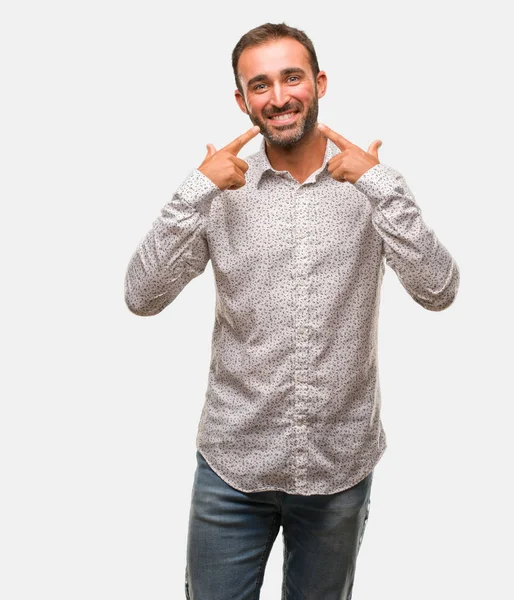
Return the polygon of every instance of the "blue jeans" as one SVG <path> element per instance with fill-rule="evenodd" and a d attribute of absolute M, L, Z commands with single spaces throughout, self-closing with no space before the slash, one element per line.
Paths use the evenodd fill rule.
<path fill-rule="evenodd" d="M 216 474 L 197 449 L 197 464 L 191 498 L 185 572 L 185 592 L 187 600 L 258 600 L 270 551 L 282 524 L 284 546 L 282 600 L 351 600 L 357 558 L 369 513 L 371 487 L 373 472 L 351 488 L 334 494 L 303 496 L 280 491 L 242 492 L 232 487 Z"/>

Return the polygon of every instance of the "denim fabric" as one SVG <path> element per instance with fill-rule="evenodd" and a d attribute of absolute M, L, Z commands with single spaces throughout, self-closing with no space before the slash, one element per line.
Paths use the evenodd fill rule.
<path fill-rule="evenodd" d="M 269 554 L 281 526 L 284 546 L 282 600 L 351 600 L 357 558 L 368 518 L 373 470 L 357 484 L 341 492 L 327 495 L 295 495 L 280 491 L 242 492 L 230 486 L 213 471 L 199 451 L 196 451 L 197 464 L 191 497 L 185 576 L 185 593 L 187 600 L 258 600 Z"/>

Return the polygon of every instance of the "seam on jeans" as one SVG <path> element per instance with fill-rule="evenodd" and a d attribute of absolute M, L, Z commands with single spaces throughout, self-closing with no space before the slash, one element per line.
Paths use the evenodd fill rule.
<path fill-rule="evenodd" d="M 366 527 L 369 518 L 370 508 L 370 501 L 371 499 L 369 495 L 368 498 L 366 505 L 366 509 L 364 518 L 362 528 L 359 539 L 358 545 L 357 552 L 359 552 L 361 547 Z"/>
<path fill-rule="evenodd" d="M 275 514 L 269 531 L 268 536 L 265 547 L 261 557 L 257 579 L 253 597 L 253 600 L 258 599 L 259 590 L 261 586 L 263 581 L 264 569 L 266 560 L 270 552 L 271 548 L 271 538 L 277 521 L 280 515 Z"/>
<path fill-rule="evenodd" d="M 185 592 L 186 600 L 190 600 L 189 588 L 188 579 L 188 573 L 187 564 L 186 562 L 185 573 Z"/>
<path fill-rule="evenodd" d="M 286 585 L 288 558 L 288 552 L 286 536 L 284 534 L 283 538 L 284 552 L 282 573 L 283 573 L 282 596 L 281 600 L 286 600 Z"/>

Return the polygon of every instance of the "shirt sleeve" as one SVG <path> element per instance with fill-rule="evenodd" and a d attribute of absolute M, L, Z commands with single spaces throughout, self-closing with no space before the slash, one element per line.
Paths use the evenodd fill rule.
<path fill-rule="evenodd" d="M 188 282 L 203 272 L 210 258 L 207 240 L 205 233 L 210 205 L 216 195 L 223 193 L 211 180 L 196 168 L 186 178 L 173 195 L 171 199 L 161 210 L 161 214 L 153 223 L 152 227 L 141 241 L 131 258 L 126 273 L 124 283 L 126 305 L 132 313 L 141 316 L 148 316 L 157 314 L 173 301 Z"/>
<path fill-rule="evenodd" d="M 402 175 L 392 167 L 379 163 L 366 172 L 353 184 L 359 191 L 366 195 L 373 208 L 372 223 L 382 238 L 386 263 L 394 270 L 403 286 L 415 301 L 428 310 L 439 311 L 448 307 L 456 297 L 460 280 L 460 275 L 458 265 L 430 227 L 423 220 L 421 210 Z"/>

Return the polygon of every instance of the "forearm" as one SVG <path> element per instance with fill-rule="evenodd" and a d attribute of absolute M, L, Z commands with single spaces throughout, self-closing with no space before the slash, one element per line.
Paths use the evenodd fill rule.
<path fill-rule="evenodd" d="M 379 164 L 368 171 L 354 184 L 358 190 L 365 194 L 373 208 L 372 221 L 375 228 L 382 238 L 387 262 L 397 274 L 402 284 L 408 292 L 420 305 L 429 310 L 443 310 L 452 303 L 458 291 L 460 276 L 458 265 L 449 252 L 422 218 L 421 210 L 402 175 L 397 171 L 387 165 Z"/>
<path fill-rule="evenodd" d="M 209 259 L 208 245 L 204 235 L 210 202 L 220 191 L 211 181 L 197 170 L 193 170 L 177 190 L 171 199 L 163 208 L 160 215 L 153 223 L 151 228 L 140 242 L 129 263 L 125 277 L 125 302 L 132 313 L 142 316 L 156 315 L 171 303 L 190 280 L 203 272 Z"/>

